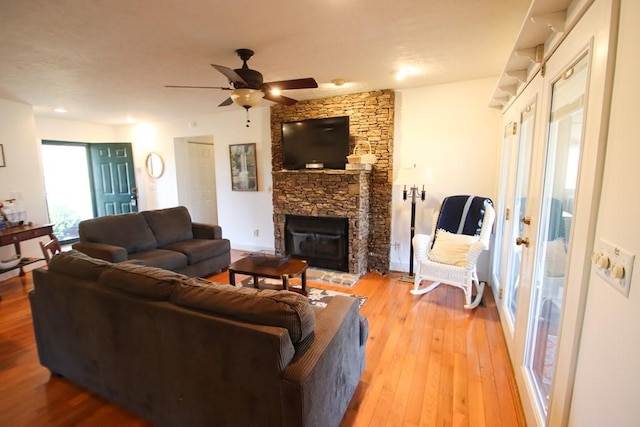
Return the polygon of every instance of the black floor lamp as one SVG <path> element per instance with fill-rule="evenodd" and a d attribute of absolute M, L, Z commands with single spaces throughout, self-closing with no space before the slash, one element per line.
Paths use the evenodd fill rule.
<path fill-rule="evenodd" d="M 407 168 L 401 168 L 395 183 L 397 185 L 403 185 L 403 200 L 405 201 L 409 198 L 411 205 L 410 230 L 410 237 L 409 246 L 410 250 L 409 269 L 409 276 L 401 276 L 400 280 L 410 282 L 414 282 L 414 252 L 412 243 L 415 235 L 415 228 L 416 206 L 417 200 L 425 201 L 426 197 L 425 184 L 432 184 L 432 171 L 428 168 L 418 168 L 414 163 L 413 167 Z M 420 184 L 422 185 L 422 190 L 418 189 Z"/>

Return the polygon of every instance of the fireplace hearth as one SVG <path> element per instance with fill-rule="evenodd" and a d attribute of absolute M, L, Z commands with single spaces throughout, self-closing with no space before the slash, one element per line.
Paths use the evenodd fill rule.
<path fill-rule="evenodd" d="M 286 254 L 292 257 L 307 260 L 310 266 L 348 272 L 349 268 L 348 261 L 348 218 L 298 216 L 294 215 L 287 215 L 285 229 L 285 246 Z"/>

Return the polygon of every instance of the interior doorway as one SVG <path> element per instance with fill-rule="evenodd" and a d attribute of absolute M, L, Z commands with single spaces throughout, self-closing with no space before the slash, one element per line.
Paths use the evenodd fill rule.
<path fill-rule="evenodd" d="M 188 208 L 194 222 L 213 224 L 218 224 L 214 145 L 213 136 L 208 136 L 177 138 L 174 141 L 176 156 L 176 170 L 178 185 L 178 200 L 180 204 Z"/>

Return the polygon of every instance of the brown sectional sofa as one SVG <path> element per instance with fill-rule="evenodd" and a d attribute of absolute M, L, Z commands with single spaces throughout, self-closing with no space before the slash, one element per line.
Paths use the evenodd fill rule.
<path fill-rule="evenodd" d="M 304 296 L 293 292 L 238 288 L 151 267 L 129 264 L 116 264 L 92 258 L 75 250 L 55 255 L 47 268 L 33 271 L 34 288 L 29 295 L 39 359 L 43 366 L 125 408 L 159 426 L 338 426 L 354 393 L 364 368 L 368 327 L 366 319 L 360 315 L 356 298 L 336 295 L 324 309 L 313 308 Z"/>
<path fill-rule="evenodd" d="M 204 277 L 227 268 L 230 263 L 230 241 L 222 237 L 221 226 L 196 223 L 192 222 L 188 211 L 184 206 L 179 207 L 100 217 L 82 221 L 79 225 L 79 243 L 74 243 L 72 247 L 93 257 L 113 262 L 119 262 L 135 260 L 146 265 L 174 271 L 193 277 Z"/>

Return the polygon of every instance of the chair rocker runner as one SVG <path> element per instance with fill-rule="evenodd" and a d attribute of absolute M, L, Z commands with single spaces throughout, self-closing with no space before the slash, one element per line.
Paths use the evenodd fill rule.
<path fill-rule="evenodd" d="M 461 288 L 465 294 L 465 309 L 476 308 L 482 299 L 484 287 L 484 283 L 480 283 L 477 276 L 476 263 L 481 253 L 488 249 L 495 215 L 492 200 L 484 197 L 461 195 L 463 196 L 451 196 L 444 199 L 439 209 L 434 212 L 432 231 L 431 235 L 417 234 L 412 242 L 418 263 L 412 294 L 417 295 L 426 294 L 442 284 Z M 425 286 L 421 286 L 423 280 L 434 282 Z M 472 300 L 474 286 L 476 290 L 476 297 Z"/>

